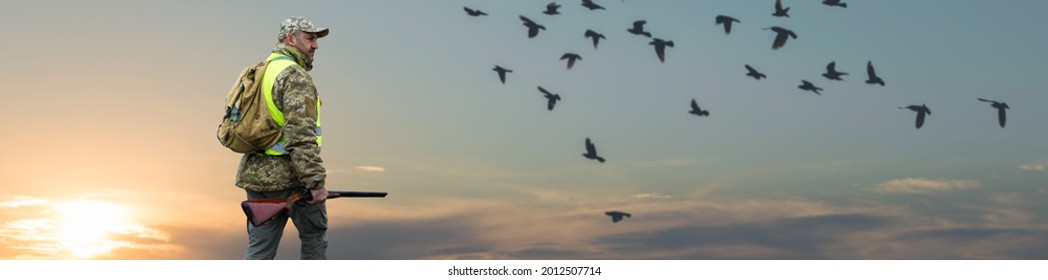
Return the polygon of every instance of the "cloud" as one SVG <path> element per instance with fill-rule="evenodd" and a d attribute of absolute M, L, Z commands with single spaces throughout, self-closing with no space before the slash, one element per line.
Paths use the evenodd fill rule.
<path fill-rule="evenodd" d="M 560 200 L 526 193 L 512 203 L 502 198 L 452 198 L 397 205 L 384 202 L 333 203 L 329 207 L 329 258 L 346 260 L 369 259 L 402 260 L 435 259 L 564 259 L 870 259 L 1043 259 L 1048 256 L 1048 226 L 1031 215 L 1016 210 L 995 208 L 972 208 L 976 220 L 951 223 L 933 223 L 940 216 L 918 212 L 908 206 L 880 203 L 848 206 L 806 199 L 737 199 L 703 195 L 676 194 L 662 200 L 663 193 L 625 193 L 607 196 L 589 203 L 577 203 L 591 194 L 587 191 L 561 190 L 552 194 Z M 246 242 L 242 216 L 211 224 L 194 226 L 178 225 L 154 226 L 139 232 L 120 232 L 110 236 L 110 240 L 123 244 L 110 253 L 96 257 L 102 259 L 240 259 Z M 39 248 L 16 247 L 15 239 L 3 238 L 4 231 L 0 227 L 0 258 L 63 258 L 58 255 L 26 254 L 51 248 L 61 250 L 59 242 L 35 243 Z M 21 221 L 7 225 L 8 234 L 30 231 L 47 232 L 54 222 L 46 219 Z M 286 234 L 282 240 L 276 259 L 297 259 L 300 244 L 295 234 Z M 632 219 L 613 224 L 602 211 L 619 204 L 635 215 Z M 1014 195 L 1004 194 L 994 198 L 1003 201 L 1014 199 Z"/>
<path fill-rule="evenodd" d="M 367 172 L 384 172 L 385 170 L 385 168 L 376 166 L 357 166 L 356 169 Z"/>
<path fill-rule="evenodd" d="M 332 228 L 328 233 L 330 240 L 327 254 L 330 259 L 449 259 L 464 258 L 461 256 L 475 256 L 471 258 L 486 258 L 481 256 L 497 250 L 497 245 L 483 238 L 478 232 L 482 232 L 483 228 L 475 228 L 479 225 L 466 220 L 453 217 L 440 217 L 440 218 L 410 222 L 398 221 L 370 222 L 353 224 Z M 289 252 L 288 257 L 297 258 L 297 252 L 300 244 L 296 237 L 282 244 L 280 250 L 284 252 Z"/>
<path fill-rule="evenodd" d="M 660 193 L 638 193 L 640 194 L 636 194 L 632 197 L 640 199 L 662 199 L 671 198 L 671 196 L 669 195 L 664 194 Z"/>
<path fill-rule="evenodd" d="M 82 200 L 66 201 L 19 196 L 9 201 L 0 202 L 0 244 L 0 259 L 133 259 L 152 258 L 156 259 L 179 258 L 173 253 L 183 249 L 176 244 L 170 242 L 165 233 L 154 228 L 141 225 L 128 211 L 121 211 L 122 207 L 106 202 Z"/>
<path fill-rule="evenodd" d="M 644 161 L 633 163 L 633 165 L 638 167 L 645 168 L 660 168 L 677 167 L 694 165 L 696 163 L 694 160 L 686 159 L 665 159 L 667 160 L 662 160 Z"/>
<path fill-rule="evenodd" d="M 898 235 L 883 243 L 884 250 L 900 259 L 1026 259 L 1031 260 L 1048 258 L 1048 232 L 1043 228 L 1021 228 L 1009 227 L 1003 228 L 981 227 L 958 227 L 956 228 L 913 230 Z"/>
<path fill-rule="evenodd" d="M 625 209 L 635 214 L 633 219 L 614 224 L 602 212 L 618 202 L 577 203 L 577 199 L 586 196 L 585 192 L 574 193 L 565 191 L 559 195 L 570 199 L 549 201 L 541 197 L 508 204 L 502 199 L 459 199 L 395 209 L 386 206 L 363 209 L 358 204 L 351 215 L 333 216 L 328 257 L 332 259 L 764 259 L 849 258 L 852 247 L 837 249 L 840 240 L 860 240 L 859 235 L 896 224 L 903 216 L 883 207 L 843 208 L 812 201 L 763 199 L 750 200 L 696 198 L 678 199 L 636 199 L 634 194 L 622 194 L 619 198 L 607 197 L 612 201 L 631 201 Z M 286 238 L 277 259 L 294 259 L 299 243 L 293 238 Z M 329 213 L 346 213 L 332 208 Z"/>
<path fill-rule="evenodd" d="M 1018 193 L 1006 193 L 1004 194 L 1000 194 L 992 196 L 991 200 L 1004 204 L 1013 205 L 1018 204 L 1024 200 Z"/>
<path fill-rule="evenodd" d="M 642 258 L 699 259 L 823 259 L 832 258 L 829 247 L 839 240 L 868 231 L 879 229 L 896 222 L 896 219 L 862 214 L 831 214 L 824 215 L 775 219 L 767 221 L 740 222 L 721 225 L 684 226 L 654 231 L 637 231 L 606 237 L 598 242 L 612 244 L 615 251 L 634 252 L 651 254 Z"/>
<path fill-rule="evenodd" d="M 501 200 L 476 198 L 424 203 L 410 206 L 358 205 L 331 208 L 328 258 L 346 260 L 369 259 L 403 260 L 418 259 L 806 259 L 963 259 L 971 258 L 1008 259 L 1042 259 L 1047 256 L 1042 245 L 1030 247 L 1022 244 L 1048 244 L 1046 228 L 1030 220 L 1005 226 L 947 225 L 929 225 L 926 218 L 916 217 L 905 207 L 841 207 L 808 200 L 744 199 L 641 200 L 631 207 L 640 214 L 632 219 L 612 225 L 597 206 L 573 205 L 562 207 L 542 202 L 542 208 L 528 203 L 508 204 Z M 98 258 L 111 259 L 240 259 L 247 235 L 240 228 L 228 225 L 202 228 L 172 227 L 156 228 L 168 236 L 124 234 L 112 239 L 130 244 Z M 276 259 L 297 259 L 300 244 L 296 235 L 284 236 Z"/>
<path fill-rule="evenodd" d="M 996 225 L 1011 226 L 1028 224 L 1035 219 L 1036 215 L 1016 209 L 987 209 L 982 216 L 987 225 Z"/>
<path fill-rule="evenodd" d="M 15 197 L 15 200 L 10 201 L 0 202 L 0 208 L 15 208 L 29 206 L 36 206 L 48 204 L 49 203 L 48 199 L 19 196 L 21 197 Z"/>
<path fill-rule="evenodd" d="M 920 178 L 907 178 L 903 179 L 895 179 L 879 184 L 876 188 L 876 192 L 895 193 L 929 193 L 937 191 L 944 191 L 962 189 L 970 189 L 980 187 L 983 182 L 976 180 L 940 180 Z"/>
<path fill-rule="evenodd" d="M 1023 164 L 1018 167 L 1022 171 L 1034 171 L 1045 172 L 1046 170 L 1046 164 L 1044 163 L 1032 163 L 1028 164 Z"/>

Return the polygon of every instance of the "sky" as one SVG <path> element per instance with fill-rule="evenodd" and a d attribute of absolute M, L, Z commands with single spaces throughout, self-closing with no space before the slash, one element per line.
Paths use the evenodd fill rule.
<path fill-rule="evenodd" d="M 215 138 L 227 92 L 239 71 L 269 55 L 283 19 L 301 14 L 332 33 L 319 41 L 312 75 L 324 104 L 324 162 L 329 190 L 389 191 L 385 199 L 339 199 L 328 201 L 330 259 L 975 259 L 1048 259 L 1048 110 L 1048 89 L 1042 81 L 1048 41 L 1037 28 L 1048 25 L 1046 1 L 846 1 L 848 8 L 826 6 L 815 0 L 784 0 L 791 17 L 772 17 L 773 1 L 595 1 L 606 9 L 590 11 L 575 1 L 559 1 L 561 15 L 543 15 L 547 1 L 298 1 L 293 7 L 278 1 L 14 1 L 0 9 L 0 25 L 8 30 L 0 76 L 6 117 L 0 161 L 0 259 L 240 259 L 246 243 L 245 219 L 238 205 L 246 193 L 233 185 L 239 155 L 222 147 Z M 649 38 L 625 32 L 638 19 L 657 38 L 674 41 L 660 63 Z M 288 226 L 277 259 L 298 259 L 295 229 Z M 791 29 L 798 35 L 778 50 L 772 50 L 772 25 Z M 978 97 L 1008 103 L 1007 126 L 998 126 L 996 110 Z M 922 104 L 932 111 L 920 129 L 914 127 L 916 113 L 899 107 Z M 864 84 L 866 62 L 872 62 L 885 86 Z M 525 16 L 547 28 L 531 39 L 518 16 Z M 821 77 L 830 61 L 848 75 L 838 82 Z M 713 21 L 717 14 L 739 18 L 729 35 Z M 539 86 L 562 96 L 553 110 L 548 110 Z M 582 157 L 589 137 L 605 163 Z M 583 34 L 588 28 L 606 35 L 596 49 Z M 803 79 L 823 88 L 820 96 L 797 88 Z M 560 57 L 568 51 L 582 55 L 571 70 Z M 630 212 L 632 216 L 614 224 L 604 211 Z M 768 76 L 760 81 L 745 76 L 747 63 Z M 492 69 L 496 64 L 513 70 L 502 84 Z M 688 115 L 692 98 L 711 115 Z M 489 16 L 469 17 L 462 7 L 481 9 Z"/>

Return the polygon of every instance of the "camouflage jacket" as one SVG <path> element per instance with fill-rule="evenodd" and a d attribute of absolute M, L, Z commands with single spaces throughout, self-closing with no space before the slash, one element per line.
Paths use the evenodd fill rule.
<path fill-rule="evenodd" d="M 284 147 L 289 154 L 282 156 L 271 156 L 258 153 L 248 153 L 243 156 L 239 164 L 236 177 L 236 186 L 247 190 L 263 192 L 281 190 L 298 187 L 313 188 L 323 186 L 326 176 L 326 172 L 319 154 L 320 150 L 316 141 L 317 136 L 315 131 L 318 114 L 316 106 L 319 97 L 311 76 L 307 72 L 312 68 L 311 59 L 293 47 L 279 43 L 272 52 L 290 56 L 296 60 L 297 65 L 293 65 L 280 72 L 275 81 L 272 93 L 275 105 L 284 114 L 286 122 L 281 132 L 286 142 Z"/>

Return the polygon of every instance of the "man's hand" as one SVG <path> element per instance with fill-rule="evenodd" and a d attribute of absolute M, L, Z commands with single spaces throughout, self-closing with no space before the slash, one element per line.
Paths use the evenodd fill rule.
<path fill-rule="evenodd" d="M 316 189 L 311 189 L 310 191 L 313 198 L 309 203 L 312 204 L 320 204 L 325 202 L 329 195 L 325 185 L 321 187 Z"/>

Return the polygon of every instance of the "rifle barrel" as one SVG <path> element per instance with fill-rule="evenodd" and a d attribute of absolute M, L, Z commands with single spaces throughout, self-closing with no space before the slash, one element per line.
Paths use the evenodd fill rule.
<path fill-rule="evenodd" d="M 386 192 L 377 192 L 355 191 L 328 191 L 329 198 L 346 197 L 373 197 L 384 198 L 389 194 Z"/>

